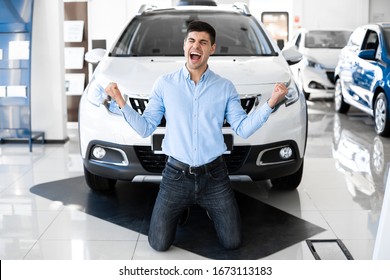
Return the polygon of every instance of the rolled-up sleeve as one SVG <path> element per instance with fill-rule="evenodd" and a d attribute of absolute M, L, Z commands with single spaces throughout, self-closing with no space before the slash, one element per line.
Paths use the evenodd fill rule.
<path fill-rule="evenodd" d="M 159 85 L 159 80 L 154 85 L 151 96 L 145 110 L 142 115 L 137 112 L 127 104 L 122 108 L 122 114 L 129 125 L 142 137 L 147 137 L 151 135 L 155 131 L 157 127 L 160 123 L 165 112 L 164 104 L 162 99 L 161 92 Z"/>
<path fill-rule="evenodd" d="M 253 112 L 248 115 L 242 108 L 239 96 L 233 85 L 233 89 L 231 93 L 231 96 L 228 102 L 225 116 L 227 121 L 230 125 L 233 131 L 239 136 L 245 139 L 249 137 L 259 129 L 263 126 L 263 125 L 268 119 L 273 110 L 268 104 L 267 102 Z"/>

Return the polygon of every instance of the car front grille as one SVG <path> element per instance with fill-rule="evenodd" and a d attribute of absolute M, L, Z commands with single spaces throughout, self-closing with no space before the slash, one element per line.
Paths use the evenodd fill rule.
<path fill-rule="evenodd" d="M 163 154 L 155 154 L 152 150 L 150 146 L 135 146 L 135 151 L 138 158 L 142 166 L 146 171 L 154 173 L 161 173 L 165 166 L 167 156 Z M 244 162 L 246 158 L 250 148 L 250 146 L 235 146 L 230 154 L 224 154 L 223 156 L 227 166 L 229 172 L 234 172 L 240 169 Z"/>
<path fill-rule="evenodd" d="M 142 115 L 145 109 L 148 102 L 148 99 L 129 97 L 130 104 L 135 111 Z M 248 113 L 251 111 L 255 104 L 256 100 L 257 97 L 248 97 L 250 98 L 245 98 L 241 99 L 241 105 L 246 113 Z M 166 123 L 166 121 L 164 117 L 163 118 L 159 126 L 160 127 L 165 127 Z M 228 127 L 230 125 L 229 124 L 225 122 L 224 127 Z"/>
<path fill-rule="evenodd" d="M 334 76 L 335 72 L 333 71 L 327 71 L 326 73 L 329 80 L 332 84 L 335 84 Z"/>
<path fill-rule="evenodd" d="M 148 99 L 136 98 L 129 97 L 130 104 L 135 111 L 142 115 L 147 105 L 148 101 Z M 165 117 L 163 117 L 159 125 L 159 127 L 165 127 L 166 123 Z"/>

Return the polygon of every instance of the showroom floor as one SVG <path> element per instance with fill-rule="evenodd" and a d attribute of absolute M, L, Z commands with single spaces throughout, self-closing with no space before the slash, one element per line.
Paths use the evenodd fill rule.
<path fill-rule="evenodd" d="M 353 110 L 347 116 L 334 114 L 332 101 L 317 100 L 308 102 L 309 110 L 309 131 L 303 180 L 296 192 L 281 192 L 270 189 L 267 181 L 258 183 L 246 182 L 234 177 L 234 187 L 241 192 L 265 204 L 306 221 L 323 229 L 320 233 L 310 236 L 310 240 L 330 241 L 327 245 L 317 247 L 322 252 L 321 259 L 342 259 L 346 257 L 333 245 L 333 240 L 340 240 L 354 259 L 371 259 L 375 245 L 376 234 L 382 206 L 390 156 L 382 152 L 390 149 L 390 139 L 377 137 L 374 132 L 372 119 L 364 114 Z M 35 186 L 66 179 L 79 178 L 84 174 L 77 141 L 77 129 L 69 128 L 70 141 L 63 145 L 55 144 L 34 144 L 32 153 L 28 153 L 28 144 L 0 144 L 0 259 L 94 259 L 204 259 L 204 256 L 175 246 L 168 251 L 161 253 L 153 251 L 148 244 L 146 235 L 92 215 L 81 209 L 78 203 L 66 203 L 40 195 L 33 191 Z M 315 259 L 305 239 L 267 256 L 263 259 Z M 138 178 L 138 182 L 146 181 L 142 184 L 156 184 L 156 179 Z"/>

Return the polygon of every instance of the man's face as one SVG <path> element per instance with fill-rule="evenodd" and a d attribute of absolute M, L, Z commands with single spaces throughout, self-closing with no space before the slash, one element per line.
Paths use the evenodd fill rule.
<path fill-rule="evenodd" d="M 190 70 L 205 70 L 207 67 L 207 63 L 209 56 L 215 52 L 216 45 L 214 43 L 212 46 L 209 34 L 206 32 L 198 32 L 194 31 L 189 33 L 184 41 L 184 51 L 187 62 L 187 68 Z"/>

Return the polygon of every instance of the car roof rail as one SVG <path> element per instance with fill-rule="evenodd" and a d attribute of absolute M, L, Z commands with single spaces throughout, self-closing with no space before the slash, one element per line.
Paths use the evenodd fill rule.
<path fill-rule="evenodd" d="M 233 8 L 235 8 L 239 11 L 245 15 L 251 15 L 251 13 L 247 4 L 242 2 L 237 2 L 233 4 Z"/>
<path fill-rule="evenodd" d="M 156 5 L 148 4 L 143 4 L 138 11 L 138 15 L 140 15 L 144 13 L 145 12 L 151 11 L 157 8 L 157 6 Z"/>
<path fill-rule="evenodd" d="M 181 0 L 175 5 L 180 6 L 189 6 L 193 5 L 202 6 L 217 6 L 217 3 L 213 0 Z"/>

